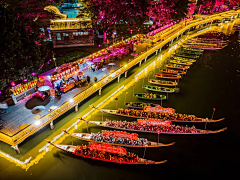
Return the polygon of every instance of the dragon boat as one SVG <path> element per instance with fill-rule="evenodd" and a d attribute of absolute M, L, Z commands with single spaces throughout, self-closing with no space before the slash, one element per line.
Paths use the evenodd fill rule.
<path fill-rule="evenodd" d="M 190 68 L 189 66 L 185 66 L 176 64 L 167 64 L 166 66 L 167 68 L 176 69 L 186 70 Z"/>
<path fill-rule="evenodd" d="M 182 77 L 180 75 L 176 75 L 164 74 L 155 74 L 155 77 L 159 78 L 168 79 L 179 79 Z"/>
<path fill-rule="evenodd" d="M 144 88 L 151 91 L 161 92 L 168 93 L 177 93 L 181 90 L 178 88 L 173 88 L 163 87 L 155 86 L 145 85 Z"/>
<path fill-rule="evenodd" d="M 125 121 L 113 121 L 107 120 L 102 122 L 96 121 L 89 121 L 88 123 L 99 126 L 103 127 L 116 129 L 120 130 L 124 130 L 138 132 L 150 133 L 161 134 L 189 134 L 193 135 L 202 134 L 210 134 L 217 133 L 225 131 L 227 127 L 217 130 L 208 130 L 196 129 L 193 127 L 180 126 L 172 125 L 167 122 L 163 122 L 151 120 L 143 120 L 131 122 Z"/>
<path fill-rule="evenodd" d="M 164 95 L 155 94 L 143 93 L 137 93 L 139 94 L 135 94 L 134 93 L 135 97 L 142 99 L 153 100 L 165 100 L 166 98 L 166 96 Z"/>
<path fill-rule="evenodd" d="M 114 110 L 108 109 L 102 109 L 98 111 L 102 112 L 115 115 L 128 117 L 132 118 L 145 119 L 145 118 L 158 120 L 163 121 L 181 122 L 196 123 L 208 123 L 219 122 L 225 119 L 226 118 L 217 119 L 219 120 L 214 120 L 206 118 L 199 118 L 194 115 L 188 115 L 177 113 L 175 113 L 175 110 L 171 108 L 164 108 L 160 106 L 161 107 L 154 107 L 156 108 L 149 107 L 151 108 L 146 108 L 143 110 L 123 109 Z"/>
<path fill-rule="evenodd" d="M 99 144 L 90 142 L 88 145 L 83 146 L 80 145 L 76 146 L 70 145 L 54 144 L 50 141 L 47 141 L 48 143 L 61 150 L 80 157 L 92 159 L 102 161 L 120 164 L 142 165 L 153 164 L 161 164 L 167 162 L 167 160 L 162 161 L 158 162 L 141 158 L 139 158 L 136 154 L 128 152 L 125 148 L 121 147 L 116 147 L 112 146 L 109 144 Z"/>
<path fill-rule="evenodd" d="M 66 130 L 62 130 L 69 135 L 78 139 L 90 142 L 95 142 L 101 144 L 107 143 L 111 145 L 118 146 L 136 148 L 144 148 L 146 144 L 148 148 L 153 148 L 170 146 L 175 144 L 175 142 L 167 144 L 149 141 L 147 139 L 143 138 L 138 138 L 138 134 L 131 134 L 126 132 L 120 131 L 110 131 L 102 130 L 102 132 L 100 133 L 94 134 L 96 133 L 73 133 L 71 134 L 66 131 Z M 115 139 L 111 141 L 111 138 L 117 138 L 117 142 L 119 142 L 120 143 L 116 143 L 116 139 Z M 137 141 L 141 143 L 138 144 L 135 144 L 133 143 Z M 101 137 L 101 141 L 96 140 L 99 139 L 100 139 Z"/>
<path fill-rule="evenodd" d="M 172 74 L 183 75 L 187 73 L 184 71 L 175 70 L 167 69 L 161 69 L 160 71 L 164 73 Z"/>
<path fill-rule="evenodd" d="M 126 102 L 125 105 L 126 106 L 129 108 L 138 109 L 143 109 L 147 106 L 154 107 L 161 106 L 158 104 L 149 103 L 139 102 Z"/>
<path fill-rule="evenodd" d="M 164 86 L 176 86 L 179 84 L 175 81 L 171 81 L 159 80 L 151 79 L 148 81 L 152 84 L 154 84 Z"/>

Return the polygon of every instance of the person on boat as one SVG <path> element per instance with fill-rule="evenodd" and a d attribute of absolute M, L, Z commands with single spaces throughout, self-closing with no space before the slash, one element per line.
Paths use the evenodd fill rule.
<path fill-rule="evenodd" d="M 153 94 L 151 92 L 150 97 L 151 98 L 153 98 Z"/>

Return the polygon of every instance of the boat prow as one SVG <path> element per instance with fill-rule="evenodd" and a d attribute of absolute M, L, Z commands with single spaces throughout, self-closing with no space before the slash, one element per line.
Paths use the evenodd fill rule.
<path fill-rule="evenodd" d="M 226 118 L 220 118 L 222 119 L 214 120 L 214 122 L 219 122 L 224 120 Z"/>
<path fill-rule="evenodd" d="M 224 131 L 229 127 L 227 127 L 214 131 L 211 132 L 213 133 L 219 133 Z"/>
<path fill-rule="evenodd" d="M 156 162 L 154 163 L 156 164 L 162 164 L 167 162 L 167 160 L 162 160 L 164 161 Z"/>
<path fill-rule="evenodd" d="M 47 140 L 48 143 L 54 146 L 59 149 L 67 152 L 72 153 L 75 151 L 76 146 L 68 145 L 54 144 Z"/>

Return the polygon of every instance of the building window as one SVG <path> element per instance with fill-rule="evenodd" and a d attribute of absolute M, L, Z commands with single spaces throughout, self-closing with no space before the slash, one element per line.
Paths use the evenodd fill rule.
<path fill-rule="evenodd" d="M 68 36 L 68 33 L 63 33 L 63 36 Z"/>
<path fill-rule="evenodd" d="M 56 33 L 56 38 L 57 40 L 61 40 L 61 37 L 60 33 Z"/>

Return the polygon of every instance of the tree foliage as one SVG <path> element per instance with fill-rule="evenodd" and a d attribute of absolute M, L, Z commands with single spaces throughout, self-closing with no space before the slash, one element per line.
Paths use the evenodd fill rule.
<path fill-rule="evenodd" d="M 19 80 L 25 78 L 31 78 L 30 73 L 34 71 L 38 71 L 41 63 L 43 63 L 48 53 L 46 46 L 43 40 L 40 36 L 41 31 L 40 28 L 46 26 L 49 20 L 54 15 L 44 11 L 44 7 L 50 4 L 52 0 L 44 0 L 40 1 L 36 0 L 0 0 L 0 27 L 1 31 L 0 36 L 0 72 L 0 90 L 7 84 L 13 81 Z"/>
<path fill-rule="evenodd" d="M 104 31 L 102 32 L 107 32 L 112 27 L 116 28 L 114 27 L 118 26 L 122 28 L 129 29 L 129 31 L 136 27 L 139 28 L 143 27 L 143 22 L 147 20 L 147 16 L 146 14 L 148 5 L 148 1 L 136 0 L 82 0 L 82 3 L 84 7 L 81 11 L 82 16 L 83 16 L 89 13 L 90 17 L 93 21 L 93 26 L 94 24 L 95 29 L 101 29 Z"/>

